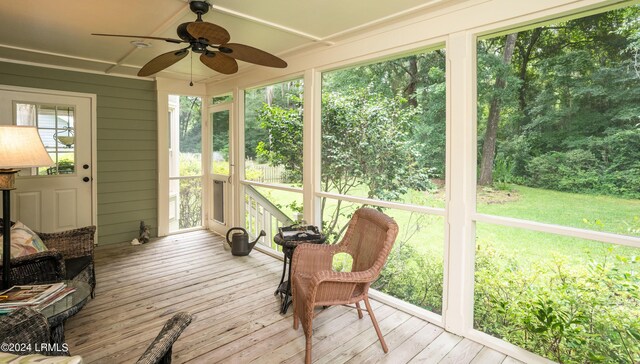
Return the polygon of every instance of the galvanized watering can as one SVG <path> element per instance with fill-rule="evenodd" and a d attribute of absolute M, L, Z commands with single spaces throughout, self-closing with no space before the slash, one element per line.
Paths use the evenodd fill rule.
<path fill-rule="evenodd" d="M 226 235 L 227 244 L 228 243 L 232 250 L 232 255 L 237 256 L 245 256 L 249 254 L 255 245 L 262 236 L 266 236 L 265 230 L 261 230 L 259 235 L 254 242 L 249 243 L 249 235 L 245 229 L 240 227 L 234 227 L 229 229 Z M 233 230 L 239 230 L 240 232 L 233 233 L 230 241 L 229 237 Z"/>

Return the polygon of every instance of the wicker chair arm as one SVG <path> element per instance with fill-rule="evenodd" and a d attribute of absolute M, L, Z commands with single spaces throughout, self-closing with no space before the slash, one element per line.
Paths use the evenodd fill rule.
<path fill-rule="evenodd" d="M 178 312 L 166 322 L 161 331 L 136 363 L 141 364 L 171 363 L 172 347 L 175 342 L 184 330 L 192 321 L 192 315 L 185 312 Z"/>
<path fill-rule="evenodd" d="M 42 314 L 31 308 L 24 307 L 16 310 L 10 314 L 5 316 L 0 316 L 0 342 L 16 344 L 24 344 L 13 347 L 18 350 L 7 350 L 7 352 L 24 355 L 38 353 L 35 345 L 50 342 L 50 329 L 46 319 Z M 7 347 L 12 349 L 12 346 Z"/>
<path fill-rule="evenodd" d="M 57 282 L 63 280 L 66 272 L 63 257 L 59 251 L 53 250 L 50 250 L 11 259 L 10 266 L 10 279 L 12 285 L 17 285 Z"/>
<path fill-rule="evenodd" d="M 318 304 L 330 304 L 333 302 L 338 302 L 350 300 L 356 287 L 363 284 L 369 284 L 376 279 L 376 277 L 373 270 L 369 270 L 360 272 L 337 272 L 329 270 L 313 273 L 309 282 L 309 299 Z"/>
<path fill-rule="evenodd" d="M 86 227 L 55 233 L 37 233 L 48 248 L 60 251 L 65 259 L 93 256 L 96 226 L 88 226 Z"/>
<path fill-rule="evenodd" d="M 312 285 L 316 284 L 320 284 L 324 282 L 334 282 L 357 283 L 368 283 L 372 282 L 376 278 L 373 273 L 372 269 L 360 272 L 336 272 L 331 270 L 327 271 L 323 271 L 317 272 L 313 275 L 311 282 Z"/>
<path fill-rule="evenodd" d="M 332 266 L 333 255 L 341 251 L 339 245 L 326 245 L 306 243 L 297 246 L 292 257 L 292 276 L 295 276 L 296 272 L 301 273 L 314 273 L 320 270 L 330 270 Z"/>

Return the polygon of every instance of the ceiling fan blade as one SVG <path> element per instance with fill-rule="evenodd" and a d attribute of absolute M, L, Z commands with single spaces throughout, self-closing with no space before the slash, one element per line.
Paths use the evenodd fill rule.
<path fill-rule="evenodd" d="M 207 40 L 209 44 L 222 44 L 227 42 L 230 40 L 230 36 L 227 30 L 218 25 L 202 21 L 197 21 L 187 24 L 187 32 L 196 39 L 202 38 Z"/>
<path fill-rule="evenodd" d="M 189 52 L 187 48 L 169 52 L 160 55 L 156 57 L 147 63 L 142 67 L 138 73 L 138 76 L 144 77 L 149 76 L 158 72 L 172 65 L 180 60 L 185 57 Z"/>
<path fill-rule="evenodd" d="M 238 65 L 235 59 L 227 56 L 222 53 L 218 52 L 211 52 L 209 51 L 200 55 L 200 61 L 210 68 L 220 73 L 225 74 L 232 74 L 238 72 Z"/>
<path fill-rule="evenodd" d="M 142 39 L 147 39 L 160 40 L 172 43 L 183 43 L 184 41 L 178 39 L 168 38 L 158 37 L 148 36 L 128 35 L 108 34 L 96 33 L 92 33 L 92 35 L 101 36 L 120 37 L 124 37 Z"/>
<path fill-rule="evenodd" d="M 230 57 L 247 62 L 270 67 L 281 68 L 287 67 L 287 63 L 283 60 L 269 53 L 247 45 L 234 43 L 227 43 L 229 44 L 224 44 L 218 47 L 220 51 Z"/>

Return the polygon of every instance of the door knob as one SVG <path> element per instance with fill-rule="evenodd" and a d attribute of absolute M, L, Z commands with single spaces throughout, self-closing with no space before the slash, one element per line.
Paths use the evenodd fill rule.
<path fill-rule="evenodd" d="M 88 177 L 83 177 L 83 181 L 85 182 L 89 182 L 90 180 L 90 178 Z"/>
<path fill-rule="evenodd" d="M 89 169 L 89 165 L 88 164 L 84 164 L 83 167 L 83 169 L 86 169 L 84 170 Z"/>

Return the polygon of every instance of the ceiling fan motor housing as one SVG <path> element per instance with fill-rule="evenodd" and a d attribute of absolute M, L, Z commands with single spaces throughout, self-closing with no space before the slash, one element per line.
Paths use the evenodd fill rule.
<path fill-rule="evenodd" d="M 199 17 L 204 14 L 205 14 L 209 11 L 210 5 L 210 4 L 205 1 L 191 1 L 190 4 L 190 8 L 192 12 L 196 13 Z"/>

